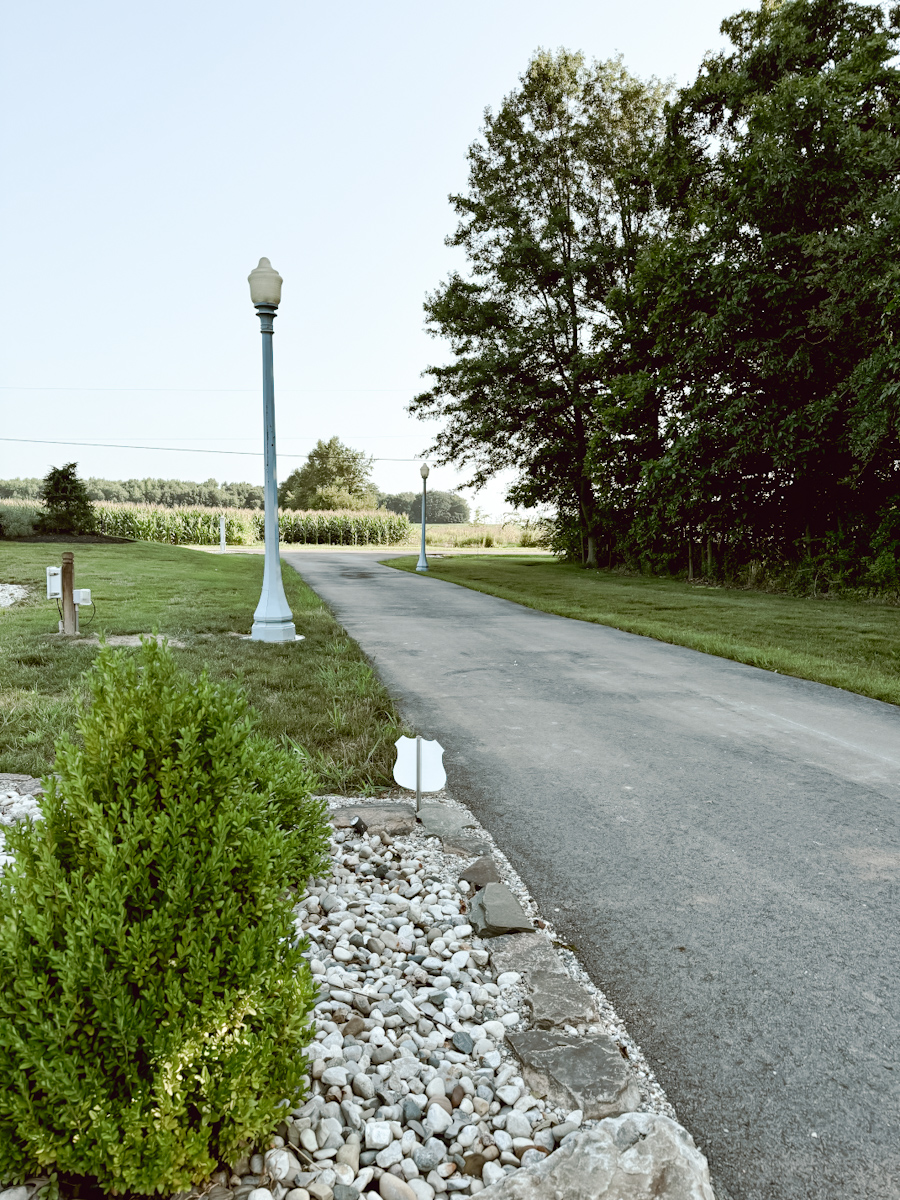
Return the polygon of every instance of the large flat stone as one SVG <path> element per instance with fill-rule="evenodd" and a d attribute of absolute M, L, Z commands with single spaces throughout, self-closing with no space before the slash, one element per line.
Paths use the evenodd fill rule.
<path fill-rule="evenodd" d="M 524 931 L 533 929 L 532 925 L 513 894 L 504 883 L 489 883 L 475 895 L 470 906 L 469 921 L 477 935 L 483 937 L 492 937 L 518 930 Z"/>
<path fill-rule="evenodd" d="M 420 821 L 427 836 L 443 837 L 457 834 L 466 829 L 474 828 L 473 818 L 463 811 L 448 806 L 433 804 L 422 804 L 418 816 Z"/>
<path fill-rule="evenodd" d="M 542 1029 L 558 1028 L 568 1024 L 576 1026 L 597 1019 L 592 995 L 579 983 L 569 976 L 543 971 L 531 971 L 527 978 L 527 1000 L 531 1008 L 533 1024 Z"/>
<path fill-rule="evenodd" d="M 365 825 L 369 833 L 374 834 L 386 833 L 389 837 L 402 836 L 409 833 L 414 829 L 416 821 L 414 806 L 401 803 L 381 803 L 343 806 L 332 811 L 331 820 L 336 829 L 349 828 L 358 817 Z"/>
<path fill-rule="evenodd" d="M 476 834 L 463 829 L 461 830 L 442 836 L 442 850 L 446 853 L 451 853 L 464 858 L 472 858 L 489 854 L 491 845 Z"/>
<path fill-rule="evenodd" d="M 595 1128 L 577 1135 L 538 1165 L 518 1170 L 479 1193 L 484 1200 L 715 1200 L 706 1160 L 685 1129 L 667 1117 L 651 1114 L 630 1113 L 617 1118 L 605 1120 Z"/>
<path fill-rule="evenodd" d="M 592 994 L 569 975 L 548 938 L 538 932 L 512 934 L 496 938 L 491 947 L 491 961 L 495 972 L 516 971 L 522 975 L 526 985 L 533 1023 L 542 1029 L 581 1024 L 596 1018 Z"/>
<path fill-rule="evenodd" d="M 511 971 L 517 971 L 526 977 L 533 971 L 538 970 L 568 977 L 566 970 L 555 951 L 548 937 L 536 931 L 532 930 L 526 933 L 517 933 L 497 937 L 492 943 L 490 950 L 491 963 L 496 974 Z"/>
<path fill-rule="evenodd" d="M 546 1098 L 554 1105 L 569 1109 L 581 1109 L 587 1119 L 603 1118 L 633 1111 L 640 1101 L 640 1095 L 627 1064 L 615 1043 L 603 1034 L 570 1035 L 559 1031 L 532 1030 L 508 1035 L 508 1040 L 522 1064 L 522 1076 L 535 1096 Z"/>

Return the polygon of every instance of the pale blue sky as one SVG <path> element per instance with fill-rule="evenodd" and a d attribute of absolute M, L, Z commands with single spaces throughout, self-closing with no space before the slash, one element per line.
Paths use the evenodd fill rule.
<path fill-rule="evenodd" d="M 289 2 L 157 0 L 147 4 L 50 2 L 6 7 L 0 44 L 3 126 L 1 435 L 235 450 L 261 450 L 259 335 L 245 276 L 265 254 L 286 279 L 274 346 L 280 478 L 318 439 L 334 435 L 380 458 L 412 459 L 427 445 L 431 426 L 408 418 L 403 406 L 421 388 L 420 371 L 445 352 L 423 332 L 422 299 L 454 262 L 442 239 L 454 226 L 446 194 L 466 186 L 466 148 L 478 133 L 484 108 L 498 106 L 538 46 L 576 48 L 597 59 L 622 52 L 631 71 L 689 82 L 706 51 L 720 47 L 719 21 L 742 6 L 732 0 L 618 3 L 577 0 L 460 0 L 443 5 L 394 1 L 329 5 Z M 261 480 L 262 458 L 0 443 L 0 477 L 43 474 L 49 465 L 76 458 L 82 474 Z M 416 462 L 379 462 L 374 477 L 385 490 L 413 490 L 419 482 Z M 507 510 L 499 483 L 474 501 L 496 517 Z M 445 467 L 431 476 L 436 487 L 454 487 L 459 476 Z"/>

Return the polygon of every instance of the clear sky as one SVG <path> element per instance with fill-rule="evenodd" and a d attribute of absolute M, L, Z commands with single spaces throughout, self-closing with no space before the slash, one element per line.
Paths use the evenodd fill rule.
<path fill-rule="evenodd" d="M 316 4 L 294 0 L 154 0 L 150 4 L 49 0 L 6 7 L 0 49 L 3 181 L 2 356 L 0 360 L 0 436 L 193 448 L 191 453 L 0 442 L 0 478 L 44 474 L 49 466 L 76 458 L 82 475 L 262 480 L 262 458 L 197 451 L 261 451 L 259 332 L 245 277 L 265 254 L 286 280 L 274 345 L 280 479 L 299 463 L 318 438 L 338 437 L 378 458 L 373 477 L 385 491 L 414 490 L 420 481 L 414 460 L 427 447 L 432 426 L 405 415 L 424 367 L 447 356 L 423 331 L 423 297 L 457 262 L 442 241 L 455 225 L 446 195 L 466 187 L 466 149 L 478 133 L 484 110 L 509 93 L 536 47 L 580 49 L 594 59 L 622 53 L 631 71 L 688 83 L 706 52 L 723 45 L 718 24 L 742 5 L 724 0 L 455 0 L 450 4 L 390 0 Z M 474 498 L 494 518 L 507 511 L 500 482 Z M 438 488 L 454 488 L 463 476 L 439 467 L 429 481 Z"/>

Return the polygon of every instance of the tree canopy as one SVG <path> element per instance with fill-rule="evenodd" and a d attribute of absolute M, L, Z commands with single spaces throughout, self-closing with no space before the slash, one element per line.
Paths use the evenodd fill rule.
<path fill-rule="evenodd" d="M 590 64 L 579 54 L 539 52 L 469 151 L 469 191 L 450 200 L 460 222 L 447 243 L 466 252 L 469 272 L 453 274 L 425 300 L 429 331 L 449 343 L 450 361 L 427 369 L 433 385 L 411 403 L 412 413 L 445 422 L 430 451 L 438 461 L 469 465 L 475 487 L 510 467 L 517 475 L 507 497 L 517 505 L 551 504 L 557 512 L 555 545 L 594 566 L 598 561 L 689 572 L 702 551 L 706 574 L 792 570 L 822 579 L 900 589 L 900 102 L 900 10 L 842 0 L 763 0 L 759 10 L 739 12 L 721 25 L 732 47 L 703 61 L 695 81 L 666 100 L 664 85 L 634 79 L 619 60 Z"/>
<path fill-rule="evenodd" d="M 641 383 L 661 401 L 662 444 L 657 458 L 648 460 L 639 499 L 645 542 L 672 540 L 674 529 L 693 526 L 754 554 L 790 554 L 797 543 L 820 546 L 830 533 L 876 526 L 898 495 L 900 463 L 900 350 L 900 277 L 896 249 L 900 241 L 900 74 L 896 66 L 897 13 L 843 0 L 795 0 L 738 14 L 722 24 L 735 49 L 706 60 L 693 86 L 684 89 L 667 111 L 667 136 L 655 163 L 655 186 L 670 215 L 666 239 L 640 265 L 652 344 L 638 367 Z"/>
<path fill-rule="evenodd" d="M 264 505 L 263 487 L 245 482 L 219 483 L 213 477 L 201 483 L 190 481 L 149 477 L 114 480 L 88 476 L 83 481 L 89 498 L 94 501 L 142 503 L 173 507 L 182 506 L 251 508 L 262 509 Z M 0 479 L 0 498 L 38 499 L 43 480 L 37 478 Z"/>
<path fill-rule="evenodd" d="M 426 369 L 434 384 L 411 403 L 410 410 L 421 418 L 443 418 L 444 424 L 429 453 L 439 462 L 469 465 L 475 487 L 510 467 L 518 473 L 507 499 L 518 506 L 549 502 L 575 514 L 586 543 L 590 563 L 602 504 L 587 461 L 591 440 L 603 424 L 597 402 L 614 367 L 616 312 L 608 300 L 613 289 L 627 289 L 638 251 L 655 223 L 646 164 L 660 131 L 665 88 L 655 80 L 645 84 L 627 72 L 620 59 L 589 64 L 581 53 L 537 51 L 520 81 L 495 114 L 487 110 L 481 138 L 469 147 L 469 192 L 450 197 L 460 225 L 446 243 L 465 250 L 470 274 L 454 273 L 428 297 L 425 306 L 430 333 L 448 340 L 454 361 Z"/>
<path fill-rule="evenodd" d="M 470 518 L 470 508 L 464 498 L 454 493 L 438 490 L 426 490 L 426 523 L 446 524 L 467 523 Z M 413 498 L 408 510 L 409 520 L 415 523 L 420 522 L 422 513 L 421 493 L 416 493 Z"/>
<path fill-rule="evenodd" d="M 303 465 L 291 473 L 279 487 L 279 504 L 282 508 L 307 511 L 375 508 L 377 504 L 377 491 L 370 477 L 373 460 L 364 453 L 346 446 L 335 436 L 326 442 L 319 440 Z"/>

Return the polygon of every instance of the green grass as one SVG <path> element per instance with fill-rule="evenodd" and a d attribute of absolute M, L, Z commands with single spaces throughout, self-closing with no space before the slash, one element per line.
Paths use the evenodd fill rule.
<path fill-rule="evenodd" d="M 462 556 L 430 562 L 430 575 L 550 613 L 606 625 L 785 674 L 827 684 L 900 705 L 900 610 L 895 606 L 851 600 L 805 599 L 752 591 L 695 586 L 682 581 L 582 569 L 542 557 L 520 555 L 499 558 Z M 389 559 L 387 565 L 413 572 L 416 558 Z"/>
<path fill-rule="evenodd" d="M 270 645 L 227 636 L 230 631 L 248 632 L 260 591 L 264 559 L 258 555 L 226 555 L 146 543 L 112 545 L 0 544 L 0 582 L 23 584 L 33 589 L 27 601 L 0 611 L 0 771 L 42 775 L 52 766 L 54 741 L 62 732 L 73 733 L 81 675 L 95 659 L 98 647 L 57 635 L 57 602 L 45 600 L 45 566 L 59 563 L 64 548 L 75 552 L 76 587 L 90 587 L 96 607 L 96 620 L 81 632 L 117 634 L 160 632 L 185 643 L 186 649 L 175 651 L 180 663 L 194 676 L 207 668 L 213 678 L 236 681 L 246 690 L 262 732 L 276 739 L 287 737 L 298 745 L 320 777 L 320 791 L 368 791 L 392 784 L 393 742 L 405 729 L 389 696 L 360 650 L 313 591 L 288 566 L 282 567 L 285 590 L 303 643 Z"/>

